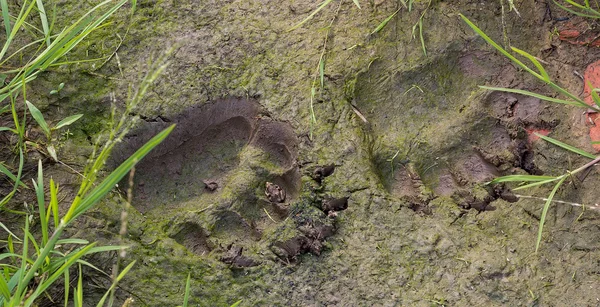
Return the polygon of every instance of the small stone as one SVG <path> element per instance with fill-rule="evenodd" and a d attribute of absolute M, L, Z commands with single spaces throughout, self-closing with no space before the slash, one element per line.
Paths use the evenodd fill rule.
<path fill-rule="evenodd" d="M 332 211 L 341 211 L 347 209 L 348 205 L 348 201 L 349 197 L 344 197 L 342 198 L 336 198 L 325 200 L 322 203 L 321 209 L 326 213 L 328 213 Z"/>
<path fill-rule="evenodd" d="M 335 169 L 335 164 L 331 164 L 331 165 L 320 166 L 315 169 L 313 173 L 313 179 L 319 183 L 319 185 L 322 181 L 322 179 L 331 175 L 332 175 Z"/>
<path fill-rule="evenodd" d="M 282 188 L 275 184 L 270 182 L 266 182 L 265 196 L 266 195 L 268 200 L 273 203 L 281 203 L 285 202 L 286 196 L 286 192 Z"/>
<path fill-rule="evenodd" d="M 205 189 L 210 192 L 213 192 L 219 187 L 217 182 L 213 180 L 203 180 L 203 182 L 205 185 Z"/>

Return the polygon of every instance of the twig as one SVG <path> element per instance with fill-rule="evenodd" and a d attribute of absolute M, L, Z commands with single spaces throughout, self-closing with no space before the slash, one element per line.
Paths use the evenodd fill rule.
<path fill-rule="evenodd" d="M 276 222 L 271 216 L 266 209 L 267 208 L 263 208 L 264 211 L 271 220 L 275 223 L 276 223 Z"/>
<path fill-rule="evenodd" d="M 354 104 L 350 103 L 351 106 L 354 112 L 363 122 L 368 124 L 368 120 L 365 117 L 360 111 Z"/>

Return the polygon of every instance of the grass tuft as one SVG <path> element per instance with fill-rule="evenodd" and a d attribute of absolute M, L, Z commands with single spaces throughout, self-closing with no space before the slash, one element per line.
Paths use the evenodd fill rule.
<path fill-rule="evenodd" d="M 171 50 L 156 60 L 136 91 L 132 92 L 126 101 L 124 114 L 111 125 L 101 149 L 98 142 L 84 170 L 78 194 L 70 204 L 60 204 L 58 184 L 50 177 L 49 187 L 46 187 L 42 161 L 38 161 L 38 173 L 32 184 L 36 196 L 37 210 L 26 206 L 28 212 L 15 212 L 25 215 L 22 237 L 18 237 L 1 222 L 0 227 L 8 233 L 6 240 L 8 251 L 0 254 L 2 273 L 0 277 L 0 306 L 36 306 L 38 298 L 42 297 L 62 277 L 65 288 L 65 305 L 71 298 L 75 306 L 83 306 L 83 292 L 81 266 L 85 265 L 97 270 L 99 269 L 82 259 L 89 254 L 123 250 L 126 246 L 101 246 L 77 238 L 61 239 L 65 229 L 76 219 L 95 205 L 142 159 L 171 133 L 173 125 L 159 133 L 139 149 L 116 169 L 102 179 L 100 173 L 115 145 L 120 142 L 135 122 L 130 115 L 135 107 L 140 104 L 149 87 L 165 69 Z M 43 113 L 31 102 L 27 100 L 28 83 L 45 71 L 61 63 L 66 54 L 78 45 L 91 33 L 105 26 L 106 20 L 125 4 L 127 0 L 104 0 L 57 34 L 53 34 L 42 0 L 24 0 L 18 14 L 10 14 L 7 0 L 0 0 L 0 6 L 7 36 L 0 52 L 0 67 L 5 67 L 11 58 L 30 58 L 23 66 L 4 71 L 1 75 L 0 102 L 7 105 L 0 107 L 0 113 L 10 113 L 13 122 L 0 129 L 6 133 L 13 133 L 18 140 L 15 150 L 19 162 L 16 174 L 0 162 L 0 174 L 13 182 L 13 190 L 0 200 L 0 211 L 21 188 L 29 188 L 21 181 L 27 146 L 33 146 L 39 150 L 42 146 L 26 138 L 29 117 L 33 118 L 46 137 L 48 154 L 55 160 L 59 161 L 52 140 L 52 132 L 72 124 L 81 118 L 82 114 L 68 116 L 52 126 L 46 120 Z M 17 35 L 32 26 L 28 22 L 35 12 L 39 13 L 42 26 L 40 32 L 43 37 L 21 47 L 11 47 Z M 77 284 L 73 291 L 69 290 L 71 277 L 68 272 L 75 264 L 80 268 Z M 113 281 L 111 291 L 133 266 L 133 261 Z M 72 249 L 64 252 L 60 246 L 66 244 L 77 245 Z M 39 46 L 31 58 L 30 47 Z M 59 206 L 67 209 L 66 214 L 60 215 Z M 58 93 L 65 84 L 60 84 L 53 94 Z M 105 294 L 98 306 L 104 306 Z M 18 50 L 8 56 L 8 50 Z"/>

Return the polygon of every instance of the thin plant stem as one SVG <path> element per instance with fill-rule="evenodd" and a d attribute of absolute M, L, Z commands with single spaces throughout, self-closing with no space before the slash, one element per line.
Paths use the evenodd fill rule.
<path fill-rule="evenodd" d="M 588 205 L 583 204 L 559 200 L 552 199 L 551 202 L 569 205 L 576 207 L 588 208 L 589 209 L 600 210 L 600 204 Z M 516 197 L 526 199 L 534 199 L 539 200 L 546 201 L 549 199 L 547 198 L 540 197 L 525 195 L 515 194 Z"/>
<path fill-rule="evenodd" d="M 327 48 L 329 36 L 330 35 L 333 24 L 337 18 L 343 1 L 339 1 L 339 3 L 334 15 L 329 24 L 326 32 L 323 45 L 319 59 L 315 75 L 314 76 L 311 87 L 310 112 L 310 139 L 313 139 L 313 126 L 317 123 L 315 114 L 314 109 L 314 101 L 316 90 L 316 85 L 320 76 L 321 80 L 321 91 L 323 86 L 324 70 L 324 66 L 325 56 Z"/>

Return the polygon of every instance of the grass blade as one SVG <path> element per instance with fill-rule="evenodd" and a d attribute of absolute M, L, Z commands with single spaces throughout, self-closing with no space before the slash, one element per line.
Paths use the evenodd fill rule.
<path fill-rule="evenodd" d="M 422 47 L 422 49 L 424 53 L 425 56 L 427 56 L 427 53 L 424 39 L 423 32 L 423 19 L 421 18 L 418 23 L 419 27 L 419 34 Z"/>
<path fill-rule="evenodd" d="M 512 50 L 525 57 L 530 60 L 539 71 L 541 75 L 545 81 L 549 82 L 551 81 L 548 74 L 547 73 L 539 61 L 533 56 L 525 51 L 522 50 L 515 47 L 511 47 Z"/>
<path fill-rule="evenodd" d="M 14 182 L 16 183 L 17 181 L 17 177 L 13 174 L 1 163 L 0 164 L 0 172 L 8 177 Z M 27 188 L 27 186 L 25 184 L 20 181 L 17 183 L 21 186 L 25 188 Z"/>
<path fill-rule="evenodd" d="M 80 260 L 77 261 L 78 264 L 81 264 L 93 269 L 97 271 L 102 274 L 109 276 L 107 273 L 97 267 L 86 261 L 80 259 Z"/>
<path fill-rule="evenodd" d="M 45 9 L 42 0 L 36 0 L 36 2 L 40 16 L 43 30 L 47 46 L 51 46 L 50 36 L 50 32 L 48 24 L 48 21 Z"/>
<path fill-rule="evenodd" d="M 240 300 L 236 302 L 229 307 L 236 307 L 240 305 L 242 301 L 243 300 Z"/>
<path fill-rule="evenodd" d="M 574 1 L 570 0 L 565 0 L 565 2 L 569 3 L 571 5 L 576 7 L 580 9 L 584 9 L 584 10 L 588 8 L 589 8 L 589 3 L 586 3 L 586 5 L 585 6 L 578 3 Z M 586 2 L 588 1 L 586 0 Z"/>
<path fill-rule="evenodd" d="M 27 78 L 34 77 L 42 71 L 46 69 L 55 62 L 71 50 L 93 31 L 100 28 L 102 23 L 118 9 L 125 4 L 128 0 L 122 0 L 111 7 L 99 17 L 95 19 L 91 15 L 102 7 L 114 1 L 106 0 L 97 5 L 86 13 L 70 26 L 59 33 L 53 42 L 40 54 L 33 60 L 25 66 L 26 68 L 21 74 Z M 16 87 L 21 86 L 25 83 L 10 83 L 9 87 Z M 0 54 L 1 60 L 5 51 Z"/>
<path fill-rule="evenodd" d="M 185 289 L 184 299 L 183 303 L 183 307 L 187 307 L 188 305 L 190 290 L 191 275 L 188 273 Z"/>
<path fill-rule="evenodd" d="M 19 149 L 19 167 L 16 178 L 15 183 L 13 187 L 13 190 L 3 198 L 0 202 L 0 208 L 4 206 L 9 201 L 16 192 L 19 185 L 17 182 L 22 182 L 20 181 L 22 174 L 23 170 L 24 162 L 23 148 L 21 146 Z"/>
<path fill-rule="evenodd" d="M 10 292 L 8 287 L 8 283 L 6 281 L 4 277 L 4 274 L 0 274 L 0 293 L 2 296 L 3 300 L 11 299 L 10 298 Z"/>
<path fill-rule="evenodd" d="M 600 109 L 588 105 L 578 97 L 572 94 L 566 90 L 562 88 L 544 76 L 536 72 L 520 61 L 499 45 L 496 43 L 474 24 L 467 18 L 463 15 L 459 14 L 462 19 L 468 25 L 489 44 L 491 45 L 502 54 L 519 66 L 535 77 L 544 82 L 555 90 L 564 95 L 575 101 L 566 103 L 588 109 L 593 109 L 600 112 Z M 564 100 L 547 100 L 554 102 L 563 103 L 567 102 Z M 531 95 L 535 97 L 537 96 Z"/>
<path fill-rule="evenodd" d="M 325 67 L 324 58 L 324 54 L 322 54 L 320 58 L 319 65 L 319 69 L 320 81 L 321 89 L 323 89 L 324 85 L 324 65 Z"/>
<path fill-rule="evenodd" d="M 48 241 L 48 221 L 46 218 L 46 213 L 44 193 L 43 176 L 43 171 L 42 164 L 41 160 L 38 160 L 38 172 L 37 185 L 34 179 L 34 182 L 33 180 L 38 204 L 38 209 L 40 216 L 41 227 L 42 233 L 42 239 L 43 237 L 42 245 L 46 245 Z"/>
<path fill-rule="evenodd" d="M 70 281 L 70 279 L 69 270 L 66 270 L 64 274 L 64 286 L 65 284 L 64 291 L 65 292 L 64 295 L 65 299 L 64 300 L 64 307 L 68 307 L 69 299 Z"/>
<path fill-rule="evenodd" d="M 6 40 L 3 46 L 2 50 L 0 50 L 0 60 L 3 59 L 11 43 L 14 38 L 29 14 L 33 8 L 35 3 L 33 1 L 27 6 L 25 1 L 18 16 L 14 25 L 11 30 L 10 34 L 7 35 Z M 4 20 L 9 20 L 8 18 Z M 5 26 L 6 28 L 6 23 Z"/>
<path fill-rule="evenodd" d="M 2 12 L 2 17 L 4 21 L 5 29 L 6 33 L 6 37 L 10 37 L 9 36 L 11 32 L 10 15 L 8 8 L 8 5 L 7 0 L 0 0 L 0 8 Z"/>
<path fill-rule="evenodd" d="M 536 182 L 549 180 L 557 178 L 555 177 L 550 176 L 528 175 L 511 175 L 507 176 L 504 176 L 496 178 L 489 183 L 493 184 L 505 182 Z"/>
<path fill-rule="evenodd" d="M 10 106 L 8 105 L 3 106 L 5 107 L 0 108 L 0 115 L 4 113 L 9 111 L 10 110 Z M 8 94 L 4 94 L 0 95 L 0 102 L 1 102 L 8 97 Z"/>
<path fill-rule="evenodd" d="M 54 224 L 54 228 L 56 228 L 59 226 L 59 222 L 58 199 L 58 190 L 59 188 L 57 183 L 56 185 L 54 181 L 51 177 L 50 180 L 50 202 L 49 211 L 50 209 L 53 217 Z M 51 214 L 48 214 L 48 219 L 50 215 Z"/>
<path fill-rule="evenodd" d="M 82 273 L 81 266 L 79 266 L 79 270 L 78 271 L 79 273 L 77 287 L 76 287 L 73 300 L 74 300 L 74 306 L 82 306 L 83 302 L 83 296 Z M 65 285 L 66 288 L 69 285 Z"/>
<path fill-rule="evenodd" d="M 31 254 L 35 255 L 38 255 L 40 252 L 40 247 L 37 242 L 32 232 L 29 232 L 24 235 L 30 240 L 33 247 L 34 247 L 34 252 Z M 48 262 L 48 259 L 46 259 L 46 262 Z"/>
<path fill-rule="evenodd" d="M 50 130 L 40 110 L 27 100 L 26 103 L 30 112 L 32 116 L 46 135 L 49 140 L 50 138 Z"/>
<path fill-rule="evenodd" d="M 400 9 L 399 9 L 382 21 L 370 34 L 372 35 L 381 31 L 394 16 L 398 13 Z"/>
<path fill-rule="evenodd" d="M 566 11 L 573 14 L 584 17 L 593 18 L 600 18 L 600 13 L 594 10 L 585 10 L 586 12 L 590 12 L 592 15 L 579 12 L 568 8 L 562 5 L 556 1 L 553 1 L 557 6 Z"/>
<path fill-rule="evenodd" d="M 65 223 L 70 221 L 84 212 L 96 203 L 114 187 L 130 170 L 133 166 L 145 156 L 155 147 L 165 139 L 175 127 L 175 125 L 171 125 L 171 126 L 159 133 L 140 148 L 116 169 L 99 185 L 76 206 L 72 206 L 63 219 L 64 219 Z"/>
<path fill-rule="evenodd" d="M 596 157 L 595 155 L 591 154 L 580 149 L 567 144 L 550 137 L 535 133 L 535 135 L 548 142 L 575 153 L 580 155 L 591 159 L 595 159 Z"/>
<path fill-rule="evenodd" d="M 19 134 L 17 133 L 19 132 L 14 129 L 7 127 L 0 127 L 0 131 L 10 131 L 16 134 Z"/>
<path fill-rule="evenodd" d="M 320 11 L 329 4 L 332 0 L 326 0 L 321 4 L 307 17 L 299 23 L 286 31 L 289 32 L 294 30 L 300 27 L 305 23 L 312 18 Z"/>
<path fill-rule="evenodd" d="M 35 275 L 42 264 L 50 253 L 54 248 L 56 242 L 62 233 L 64 229 L 64 224 L 57 229 L 49 240 L 48 245 L 47 243 L 38 255 L 35 261 L 29 268 L 26 274 L 23 268 L 23 276 L 19 276 L 19 282 L 27 285 Z M 17 289 L 17 293 L 24 293 L 25 288 L 19 284 Z M 26 251 L 29 239 L 24 238 L 24 251 Z M 26 231 L 28 228 L 28 219 L 26 219 Z M 25 252 L 24 255 L 28 255 Z M 24 264 L 26 261 L 23 261 Z"/>
<path fill-rule="evenodd" d="M 358 0 L 353 0 L 354 4 L 359 8 L 357 9 L 361 9 L 360 4 Z"/>
<path fill-rule="evenodd" d="M 29 268 L 29 271 L 27 272 L 27 261 L 24 260 L 28 258 L 29 248 L 29 239 L 27 235 L 29 232 L 29 218 L 25 218 L 25 225 L 24 234 L 22 249 L 22 256 L 21 267 L 18 272 L 20 273 L 15 275 L 10 279 L 16 278 L 17 282 L 16 286 L 17 288 L 16 292 L 12 298 L 12 301 L 21 301 L 22 296 L 24 296 L 26 288 L 34 274 L 37 269 L 41 264 L 43 260 L 38 256 L 36 263 L 38 263 L 38 266 L 34 268 Z M 9 289 L 10 287 L 10 281 L 9 283 Z"/>
<path fill-rule="evenodd" d="M 600 107 L 600 97 L 596 91 L 591 91 L 591 95 L 594 103 L 595 103 L 597 107 Z"/>
<path fill-rule="evenodd" d="M 588 81 L 587 83 L 590 89 L 592 89 L 591 92 L 591 96 L 593 100 L 593 101 L 596 105 L 596 106 L 600 107 L 600 97 L 598 94 L 598 89 L 594 88 L 593 87 L 591 83 L 591 82 Z"/>
<path fill-rule="evenodd" d="M 316 94 L 316 89 L 314 85 L 313 86 L 311 89 L 311 98 L 310 105 L 311 117 L 311 121 L 312 123 L 316 123 L 316 115 L 315 115 L 313 102 L 315 98 Z"/>
<path fill-rule="evenodd" d="M 83 248 L 76 253 L 70 258 L 46 280 L 39 285 L 34 292 L 25 303 L 23 307 L 28 307 L 32 305 L 35 299 L 38 297 L 60 277 L 67 270 L 80 258 L 87 254 L 87 251 L 93 247 L 96 243 L 93 243 Z M 52 248 L 54 245 L 52 243 Z M 33 270 L 33 267 L 30 269 Z"/>
<path fill-rule="evenodd" d="M 556 98 L 546 96 L 532 92 L 524 90 L 507 88 L 503 88 L 484 86 L 478 86 L 481 88 L 489 90 L 513 93 L 534 97 L 543 100 L 551 102 L 581 107 L 584 106 L 580 102 L 574 101 L 564 100 Z M 588 104 L 584 104 L 586 108 L 589 108 Z"/>
<path fill-rule="evenodd" d="M 513 191 L 523 190 L 537 186 L 543 185 L 547 183 L 553 182 L 561 179 L 566 176 L 562 175 L 564 176 L 558 176 L 548 180 L 536 182 L 521 186 L 513 189 Z"/>
<path fill-rule="evenodd" d="M 20 270 L 17 270 L 7 283 L 9 291 L 13 292 L 12 291 L 18 284 L 18 279 L 21 275 L 22 276 L 23 269 L 18 269 Z M 0 303 L 3 303 L 3 299 L 1 297 L 0 299 Z"/>
<path fill-rule="evenodd" d="M 57 123 L 55 127 L 54 127 L 51 129 L 56 130 L 62 128 L 62 127 L 70 125 L 80 119 L 83 115 L 84 114 L 77 114 L 65 118 Z"/>
<path fill-rule="evenodd" d="M 99 302 L 98 301 L 97 307 L 101 307 L 103 306 L 106 299 L 116 286 L 119 281 L 127 274 L 136 262 L 137 261 L 133 261 L 126 267 L 123 270 L 117 277 L 113 282 L 111 286 L 106 292 Z"/>
<path fill-rule="evenodd" d="M 57 241 L 56 244 L 57 245 L 70 244 L 80 244 L 82 245 L 89 244 L 89 241 L 82 239 L 71 238 L 67 239 L 62 239 Z"/>
<path fill-rule="evenodd" d="M 541 217 L 540 218 L 540 223 L 538 231 L 538 234 L 536 242 L 535 253 L 537 253 L 542 239 L 542 236 L 543 228 L 548 210 L 553 198 L 556 193 L 558 189 L 566 179 L 567 177 L 568 176 L 564 176 L 555 186 L 547 198 L 546 202 L 543 208 Z"/>
<path fill-rule="evenodd" d="M 101 252 L 114 251 L 121 250 L 129 247 L 127 246 L 123 246 L 117 245 L 115 246 L 105 246 L 95 247 L 89 250 L 87 254 L 97 253 Z"/>
<path fill-rule="evenodd" d="M 2 228 L 9 234 L 13 237 L 15 238 L 19 241 L 22 241 L 13 233 L 1 222 L 0 223 L 0 227 Z"/>
<path fill-rule="evenodd" d="M 497 50 L 516 64 L 530 73 L 539 79 L 544 80 L 542 76 L 531 69 L 526 65 L 512 55 L 502 47 L 496 43 L 472 22 L 462 14 L 458 14 L 463 20 L 470 27 L 489 44 L 493 46 Z"/>

